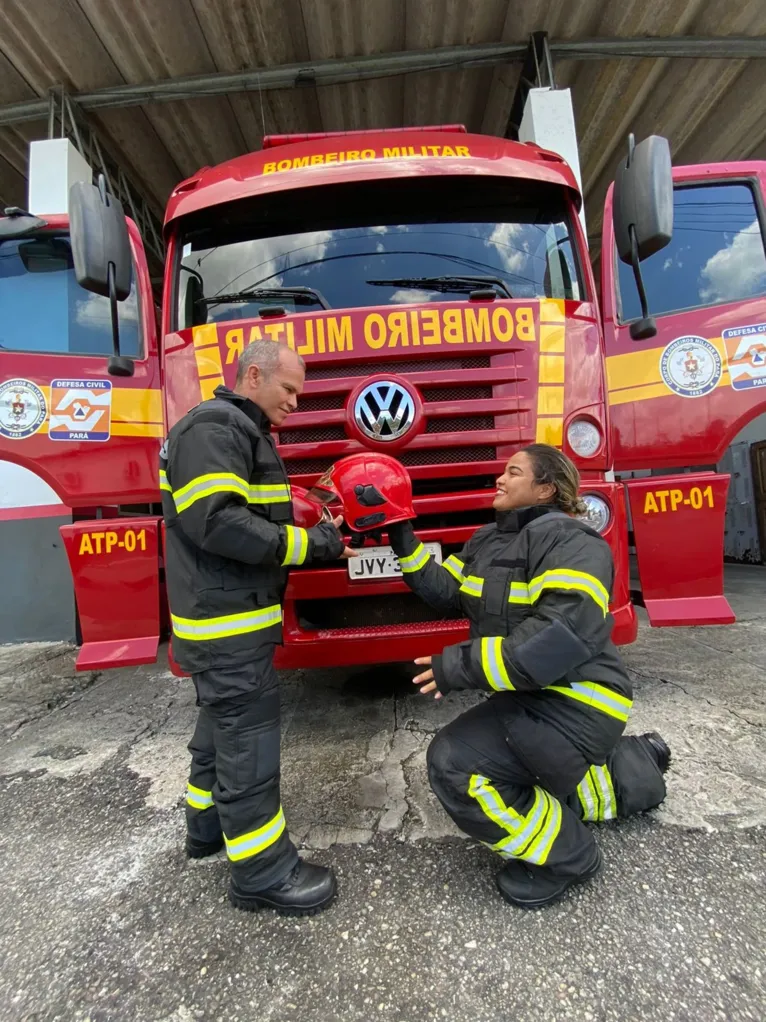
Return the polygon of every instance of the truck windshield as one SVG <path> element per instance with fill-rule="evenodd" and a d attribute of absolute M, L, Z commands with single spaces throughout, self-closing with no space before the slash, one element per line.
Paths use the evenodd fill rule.
<path fill-rule="evenodd" d="M 67 235 L 46 233 L 35 236 L 3 241 L 0 245 L 0 349 L 38 353 L 97 355 L 109 356 L 113 350 L 109 300 L 103 297 L 83 290 L 75 279 L 70 242 Z M 133 284 L 129 297 L 119 304 L 121 347 L 123 354 L 136 357 L 141 355 L 138 305 Z"/>
<path fill-rule="evenodd" d="M 584 297 L 567 201 L 560 190 L 540 183 L 498 178 L 437 177 L 378 181 L 285 192 L 211 208 L 186 223 L 180 238 L 177 327 L 256 317 L 263 307 L 281 306 L 289 313 L 321 312 L 323 299 L 333 309 L 393 304 L 466 301 L 471 290 L 465 279 L 475 278 L 475 289 L 494 288 L 499 297 L 580 299 Z"/>

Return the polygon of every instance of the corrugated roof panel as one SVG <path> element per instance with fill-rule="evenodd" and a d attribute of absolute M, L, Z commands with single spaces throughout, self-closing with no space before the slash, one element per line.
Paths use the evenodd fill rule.
<path fill-rule="evenodd" d="M 309 68 L 319 60 L 481 43 L 525 44 L 532 31 L 547 31 L 552 41 L 647 36 L 763 36 L 766 32 L 766 4 L 752 0 L 677 0 L 622 0 L 621 4 L 591 0 L 373 0 L 116 0 L 3 0 L 4 25 L 0 40 L 0 105 L 45 96 L 50 88 L 63 85 L 73 93 L 120 85 L 293 64 Z M 359 129 L 463 121 L 470 131 L 503 134 L 522 65 L 517 61 L 493 67 L 430 71 L 316 88 L 309 76 L 300 88 L 246 92 L 102 110 L 88 115 L 109 148 L 160 213 L 174 184 L 200 168 L 258 148 L 263 134 Z M 621 59 L 553 61 L 557 86 L 571 88 L 579 134 L 589 234 L 598 234 L 603 197 L 625 145 L 627 132 L 667 134 L 677 163 L 762 156 L 766 145 L 766 116 L 763 112 L 764 61 L 756 59 Z M 27 139 L 47 136 L 47 119 L 0 129 L 0 198 L 7 204 L 25 203 L 23 172 Z"/>

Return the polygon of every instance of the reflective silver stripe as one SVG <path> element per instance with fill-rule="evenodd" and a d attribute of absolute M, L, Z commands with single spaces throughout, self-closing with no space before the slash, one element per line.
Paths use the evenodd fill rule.
<path fill-rule="evenodd" d="M 578 786 L 577 790 L 579 799 L 582 807 L 582 817 L 585 822 L 594 822 L 598 820 L 599 814 L 598 798 L 594 789 L 590 769 Z"/>
<path fill-rule="evenodd" d="M 530 604 L 533 602 L 527 584 L 523 582 L 511 582 L 508 602 L 515 604 Z"/>
<path fill-rule="evenodd" d="M 407 573 L 411 573 L 422 569 L 430 559 L 430 554 L 425 548 L 423 544 L 419 543 L 413 553 L 402 558 L 399 558 L 399 562 L 402 572 Z"/>
<path fill-rule="evenodd" d="M 196 620 L 181 618 L 171 613 L 173 633 L 180 639 L 195 641 L 224 638 L 256 631 L 280 624 L 282 620 L 282 611 L 280 605 L 273 606 L 238 614 L 208 619 Z"/>
<path fill-rule="evenodd" d="M 548 685 L 545 691 L 554 691 L 580 702 L 622 721 L 627 721 L 633 701 L 594 682 L 574 682 L 567 686 Z"/>
<path fill-rule="evenodd" d="M 258 484 L 249 486 L 248 502 L 252 504 L 282 503 L 291 501 L 291 491 L 289 486 L 285 484 Z"/>
<path fill-rule="evenodd" d="M 236 861 L 254 856 L 262 852 L 276 842 L 284 831 L 286 823 L 281 805 L 279 811 L 269 822 L 260 828 L 230 840 L 224 835 L 228 858 L 232 861 Z"/>
<path fill-rule="evenodd" d="M 561 805 L 555 797 L 545 792 L 549 805 L 548 812 L 544 828 L 520 857 L 533 864 L 543 865 L 546 861 L 555 840 L 560 830 L 562 819 L 562 812 Z"/>
<path fill-rule="evenodd" d="M 573 589 L 585 592 L 590 595 L 605 615 L 608 611 L 609 597 L 608 591 L 598 579 L 590 574 L 572 569 L 555 569 L 547 571 L 533 579 L 529 584 L 529 592 L 533 603 L 537 601 L 545 589 Z"/>
<path fill-rule="evenodd" d="M 167 475 L 165 470 L 160 469 L 159 474 L 159 487 L 161 491 L 166 491 L 172 493 L 172 488 L 169 482 L 168 483 Z"/>
<path fill-rule="evenodd" d="M 511 807 L 507 807 L 497 791 L 486 777 L 481 775 L 472 775 L 469 783 L 468 794 L 477 800 L 483 812 L 495 823 L 503 829 L 511 833 L 514 837 L 518 835 L 520 829 L 529 819 L 531 814 L 537 806 L 540 797 L 537 793 L 536 802 L 526 817 L 519 813 Z M 535 789 L 539 794 L 540 789 Z"/>
<path fill-rule="evenodd" d="M 481 661 L 485 676 L 491 687 L 498 691 L 514 691 L 514 686 L 510 679 L 504 662 L 502 648 L 503 637 L 483 637 L 481 641 Z"/>
<path fill-rule="evenodd" d="M 538 786 L 534 786 L 535 800 L 525 816 L 510 807 L 506 806 L 500 795 L 487 778 L 481 775 L 471 775 L 467 794 L 477 800 L 485 815 L 510 835 L 489 846 L 504 858 L 518 858 L 541 865 L 545 863 L 561 827 L 562 813 L 560 804 L 555 798 Z"/>
<path fill-rule="evenodd" d="M 183 487 L 173 492 L 173 498 L 176 506 L 176 510 L 179 514 L 191 506 L 198 500 L 219 492 L 228 492 L 235 493 L 247 500 L 249 491 L 249 486 L 246 480 L 231 473 L 212 473 L 197 477 Z"/>
<path fill-rule="evenodd" d="M 610 820 L 616 818 L 617 814 L 616 800 L 612 783 L 611 776 L 607 767 L 603 766 L 592 766 L 590 772 L 599 789 L 601 801 L 603 807 L 600 818 L 603 820 Z"/>
<path fill-rule="evenodd" d="M 211 791 L 207 791 L 188 784 L 186 801 L 192 807 L 199 810 L 203 810 L 212 807 L 214 803 Z"/>
<path fill-rule="evenodd" d="M 483 589 L 483 578 L 472 576 L 467 576 L 464 580 L 460 588 L 460 591 L 475 597 L 481 597 Z"/>
<path fill-rule="evenodd" d="M 300 565 L 304 563 L 308 552 L 308 535 L 305 529 L 288 525 L 285 527 L 287 540 L 285 557 L 282 562 L 282 566 L 296 565 Z"/>
<path fill-rule="evenodd" d="M 463 572 L 464 562 L 460 561 L 455 555 L 451 555 L 443 562 L 442 567 L 446 569 L 458 582 L 462 583 L 465 579 Z"/>

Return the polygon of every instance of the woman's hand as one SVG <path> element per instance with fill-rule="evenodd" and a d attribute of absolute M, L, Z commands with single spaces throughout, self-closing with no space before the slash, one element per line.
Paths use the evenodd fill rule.
<path fill-rule="evenodd" d="M 424 696 L 434 691 L 434 698 L 437 700 L 442 698 L 442 693 L 438 691 L 432 670 L 430 667 L 433 658 L 429 657 L 417 658 L 414 662 L 419 665 L 429 665 L 429 669 L 418 675 L 413 680 L 413 684 L 420 686 L 420 691 Z"/>

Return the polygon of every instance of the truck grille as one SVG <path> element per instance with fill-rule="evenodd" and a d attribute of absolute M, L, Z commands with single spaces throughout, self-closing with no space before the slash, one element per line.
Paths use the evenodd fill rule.
<path fill-rule="evenodd" d="M 398 451 L 396 457 L 402 464 L 408 467 L 470 463 L 493 462 L 497 459 L 496 447 L 486 446 L 468 448 L 441 448 L 419 451 Z M 290 473 L 296 475 L 320 475 L 327 470 L 333 460 L 330 456 L 325 458 L 291 459 L 286 462 Z"/>
<path fill-rule="evenodd" d="M 308 444 L 326 441 L 343 440 L 347 438 L 345 430 L 342 426 L 322 426 L 301 430 L 284 430 L 279 432 L 280 444 Z"/>
<path fill-rule="evenodd" d="M 300 483 L 309 484 L 339 457 L 364 450 L 363 444 L 347 432 L 344 409 L 350 394 L 365 377 L 391 373 L 409 382 L 421 394 L 426 420 L 424 430 L 396 453 L 397 458 L 410 469 L 414 480 L 423 477 L 435 466 L 456 466 L 443 474 L 454 479 L 460 465 L 477 466 L 477 473 L 497 474 L 499 446 L 505 448 L 500 455 L 535 438 L 528 428 L 534 420 L 534 409 L 524 407 L 524 398 L 529 390 L 532 351 L 528 345 L 508 346 L 497 356 L 442 352 L 435 358 L 427 351 L 414 352 L 410 358 L 387 361 L 384 352 L 379 359 L 325 363 L 308 362 L 305 390 L 289 428 L 278 432 L 279 449 L 291 475 Z M 385 446 L 370 443 L 369 448 L 385 451 Z M 442 494 L 455 492 L 446 482 Z"/>
<path fill-rule="evenodd" d="M 309 363 L 306 368 L 306 379 L 310 381 L 335 379 L 354 376 L 356 377 L 385 372 L 401 375 L 427 370 L 433 372 L 445 370 L 490 368 L 490 356 L 474 356 L 463 358 L 419 359 L 383 362 L 379 365 L 369 362 L 349 366 L 325 365 Z"/>

